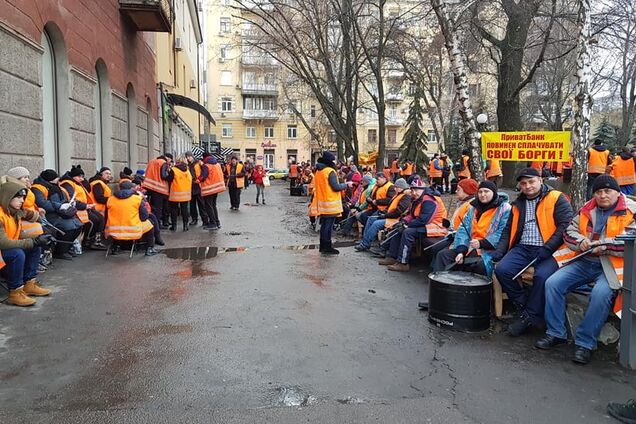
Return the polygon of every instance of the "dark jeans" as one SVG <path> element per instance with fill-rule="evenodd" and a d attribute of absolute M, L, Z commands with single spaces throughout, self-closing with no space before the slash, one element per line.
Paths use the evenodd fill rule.
<path fill-rule="evenodd" d="M 200 193 L 196 194 L 192 193 L 192 199 L 190 202 L 190 216 L 193 220 L 197 220 L 200 212 L 203 224 L 205 225 L 209 222 L 204 203 Z"/>
<path fill-rule="evenodd" d="M 156 216 L 152 213 L 150 213 L 148 219 L 153 225 L 153 229 L 154 239 L 157 240 L 162 240 L 161 236 L 160 225 L 158 220 Z"/>
<path fill-rule="evenodd" d="M 332 231 L 336 218 L 337 217 L 330 217 L 320 216 L 320 243 L 321 247 L 326 247 L 331 246 L 332 238 Z"/>
<path fill-rule="evenodd" d="M 1 271 L 3 277 L 7 280 L 9 289 L 14 290 L 20 288 L 26 282 L 36 277 L 38 269 L 41 252 L 40 247 L 29 249 L 20 249 L 16 248 L 1 250 L 2 257 L 7 264 Z"/>
<path fill-rule="evenodd" d="M 74 230 L 66 230 L 64 235 L 58 234 L 57 232 L 55 236 L 58 241 L 62 241 L 60 243 L 56 243 L 54 251 L 55 255 L 60 255 L 66 253 L 68 253 L 73 242 L 81 234 L 83 227 L 79 228 Z"/>
<path fill-rule="evenodd" d="M 449 193 L 450 193 L 451 189 L 450 180 L 450 174 L 443 174 L 442 178 L 444 190 L 444 192 Z"/>
<path fill-rule="evenodd" d="M 533 265 L 534 271 L 533 284 L 529 292 L 516 281 L 512 278 L 539 255 L 542 246 L 531 246 L 518 244 L 511 249 L 507 253 L 497 265 L 495 269 L 495 274 L 504 291 L 512 302 L 524 308 L 535 325 L 541 325 L 544 321 L 545 297 L 545 283 L 548 278 L 558 270 L 558 265 L 555 259 L 551 257 Z"/>
<path fill-rule="evenodd" d="M 92 210 L 88 210 L 88 215 L 90 222 L 85 224 L 83 227 L 83 231 L 85 235 L 85 239 L 86 241 L 94 239 L 96 234 L 104 231 L 105 222 L 104 217 L 100 212 Z"/>
<path fill-rule="evenodd" d="M 402 232 L 401 237 L 397 236 L 391 240 L 388 257 L 389 256 L 404 264 L 408 264 L 413 244 L 421 237 L 425 237 L 427 233 L 418 231 L 418 228 L 407 228 Z"/>
<path fill-rule="evenodd" d="M 448 265 L 455 263 L 455 259 L 459 252 L 453 249 L 445 249 L 437 253 L 433 262 L 433 271 L 436 272 L 444 271 Z M 456 265 L 451 269 L 454 271 L 463 271 L 483 275 L 487 275 L 486 269 L 483 260 L 480 260 L 479 262 L 467 264 L 460 264 Z M 476 251 L 472 251 L 466 258 L 472 258 L 477 257 Z"/>
<path fill-rule="evenodd" d="M 240 203 L 241 189 L 240 189 L 235 186 L 230 185 L 228 188 L 230 199 L 231 207 L 239 209 L 238 208 L 240 207 Z"/>
<path fill-rule="evenodd" d="M 213 194 L 203 198 L 206 212 L 207 216 L 208 216 L 209 224 L 214 224 L 220 226 L 220 222 L 217 207 L 217 200 L 218 194 Z"/>
<path fill-rule="evenodd" d="M 167 200 L 167 196 L 157 192 L 151 190 L 147 190 L 148 197 L 152 212 L 158 219 L 161 219 L 164 224 L 167 224 L 167 217 L 163 214 L 169 212 L 164 208 L 164 204 Z"/>
<path fill-rule="evenodd" d="M 434 177 L 433 180 L 433 188 L 437 189 L 438 191 L 443 192 L 443 177 Z"/>
<path fill-rule="evenodd" d="M 186 222 L 189 218 L 189 213 L 188 202 L 170 202 L 170 210 L 171 222 L 174 227 L 177 223 L 177 218 L 180 212 L 183 221 Z"/>

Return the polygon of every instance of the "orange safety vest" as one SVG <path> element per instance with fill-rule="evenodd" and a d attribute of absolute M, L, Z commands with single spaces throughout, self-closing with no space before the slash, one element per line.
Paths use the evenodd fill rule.
<path fill-rule="evenodd" d="M 456 174 L 460 177 L 471 178 L 471 175 L 469 167 L 469 156 L 463 155 L 462 158 L 463 165 L 464 169 Z"/>
<path fill-rule="evenodd" d="M 540 171 L 542 171 L 544 162 L 538 161 L 532 161 L 530 165 L 530 167 L 536 169 Z"/>
<path fill-rule="evenodd" d="M 244 188 L 245 178 L 243 177 L 236 177 L 235 175 L 236 184 L 238 189 L 240 189 Z M 231 168 L 231 164 L 229 163 L 227 164 L 226 165 L 226 172 L 228 180 L 227 179 L 228 186 L 229 184 Z M 236 170 L 236 174 L 238 174 L 242 173 L 243 169 L 243 165 L 239 163 L 237 163 Z"/>
<path fill-rule="evenodd" d="M 441 161 L 439 160 L 441 159 L 434 159 L 430 161 L 429 168 L 429 177 L 432 178 L 441 178 L 442 176 L 442 171 L 435 168 L 434 164 L 435 160 Z"/>
<path fill-rule="evenodd" d="M 588 150 L 589 154 L 587 173 L 602 174 L 606 172 L 606 168 L 608 164 L 609 152 L 608 150 L 603 151 L 599 151 L 595 149 L 591 148 Z"/>
<path fill-rule="evenodd" d="M 564 162 L 553 162 L 551 165 L 551 170 L 554 175 L 559 175 L 563 173 Z"/>
<path fill-rule="evenodd" d="M 425 199 L 432 200 L 437 204 L 437 209 L 434 215 L 431 220 L 426 226 L 426 237 L 443 237 L 447 235 L 448 231 L 443 225 L 443 220 L 447 218 L 447 211 L 442 199 L 436 196 L 424 195 Z M 419 216 L 423 201 L 416 207 L 415 216 Z"/>
<path fill-rule="evenodd" d="M 568 161 L 563 163 L 563 168 L 566 169 L 571 169 L 573 165 L 573 158 L 571 154 L 570 153 L 568 160 Z"/>
<path fill-rule="evenodd" d="M 486 178 L 490 178 L 494 177 L 501 176 L 503 175 L 500 164 L 500 161 L 497 159 L 490 159 L 490 164 L 489 169 L 488 169 L 486 174 Z"/>
<path fill-rule="evenodd" d="M 405 195 L 404 191 L 394 197 L 391 202 L 387 210 L 387 213 L 392 213 L 396 211 L 401 200 Z M 394 225 L 399 221 L 399 218 L 386 218 L 385 221 L 384 227 L 388 229 L 389 228 L 390 228 Z"/>
<path fill-rule="evenodd" d="M 620 186 L 624 186 L 636 184 L 636 173 L 634 165 L 634 159 L 630 158 L 626 160 L 619 156 L 612 164 L 612 169 L 610 173 L 617 181 Z"/>
<path fill-rule="evenodd" d="M 400 171 L 397 160 L 394 160 L 391 165 L 390 172 L 393 174 L 399 173 Z"/>
<path fill-rule="evenodd" d="M 329 174 L 337 172 L 333 169 L 328 167 L 316 172 L 315 178 L 314 209 L 317 215 L 338 215 L 342 214 L 343 210 L 341 197 L 339 192 L 334 191 L 329 184 Z"/>
<path fill-rule="evenodd" d="M 170 185 L 169 201 L 174 202 L 189 202 L 192 197 L 192 193 L 191 189 L 192 183 L 192 175 L 187 168 L 185 172 L 176 167 L 173 167 L 172 170 L 174 174 L 174 178 Z"/>
<path fill-rule="evenodd" d="M 400 171 L 400 175 L 406 177 L 410 176 L 413 174 L 414 170 L 414 164 L 408 163 L 406 163 L 406 167 L 405 169 Z"/>
<path fill-rule="evenodd" d="M 376 200 L 387 199 L 388 190 L 394 185 L 390 182 L 384 183 L 384 185 L 380 187 L 377 185 L 372 189 L 371 197 Z M 386 211 L 389 205 L 378 205 L 377 208 L 381 211 Z"/>
<path fill-rule="evenodd" d="M 296 164 L 292 164 L 290 167 L 289 173 L 289 177 L 292 178 L 297 178 L 298 176 L 298 167 Z"/>
<path fill-rule="evenodd" d="M 90 183 L 91 193 L 88 194 L 90 202 L 91 203 L 95 204 L 95 209 L 103 214 L 106 209 L 106 205 L 97 202 L 92 193 L 93 188 L 98 184 L 102 186 L 104 192 L 104 196 L 108 200 L 112 196 L 112 192 L 109 186 L 100 179 L 98 179 Z"/>
<path fill-rule="evenodd" d="M 18 220 L 13 217 L 4 210 L 4 208 L 0 207 L 0 224 L 4 227 L 5 233 L 8 239 L 12 240 L 16 240 L 20 239 L 22 220 Z M 7 265 L 0 254 L 0 269 L 4 268 Z"/>
<path fill-rule="evenodd" d="M 30 222 L 22 219 L 21 226 L 20 239 L 34 238 L 44 233 L 42 226 L 39 222 Z M 26 210 L 30 210 L 39 215 L 39 209 L 35 203 L 35 195 L 31 190 L 27 190 L 27 196 L 23 204 L 22 209 Z"/>
<path fill-rule="evenodd" d="M 74 191 L 75 195 L 75 199 L 80 202 L 87 204 L 90 203 L 88 197 L 88 193 L 82 185 L 78 184 L 74 181 L 70 180 L 66 180 L 62 183 L 69 183 L 72 187 Z M 88 210 L 78 210 L 76 215 L 80 221 L 84 224 L 90 223 L 88 212 Z"/>
<path fill-rule="evenodd" d="M 139 213 L 139 208 L 143 200 L 141 195 L 136 194 L 125 199 L 121 199 L 114 196 L 110 197 L 107 202 L 108 216 L 105 228 L 105 235 L 116 240 L 138 240 L 146 233 L 153 229 L 153 224 L 148 220 L 142 222 Z"/>
<path fill-rule="evenodd" d="M 201 193 L 202 197 L 208 196 L 222 192 L 226 190 L 223 173 L 221 165 L 217 163 L 218 164 L 205 164 L 208 170 L 208 178 L 201 183 Z"/>
<path fill-rule="evenodd" d="M 167 162 L 162 159 L 157 158 L 148 162 L 142 187 L 160 194 L 169 195 L 169 182 L 161 179 L 161 170 L 162 166 Z"/>
<path fill-rule="evenodd" d="M 456 230 L 459 228 L 470 206 L 471 199 L 466 201 L 459 206 L 455 211 L 453 215 L 451 220 L 453 229 Z"/>
<path fill-rule="evenodd" d="M 557 201 L 562 193 L 556 190 L 550 190 L 543 199 L 539 200 L 536 209 L 537 224 L 544 243 L 548 241 L 557 230 L 556 224 L 554 220 L 554 209 Z M 517 206 L 513 204 L 511 213 L 512 215 L 512 224 L 509 248 L 513 248 L 513 243 L 516 237 L 519 223 L 520 213 Z"/>

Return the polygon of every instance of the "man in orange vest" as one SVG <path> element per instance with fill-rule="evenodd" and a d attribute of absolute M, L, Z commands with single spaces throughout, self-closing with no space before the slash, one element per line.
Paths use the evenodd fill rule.
<path fill-rule="evenodd" d="M 244 188 L 245 174 L 243 168 L 243 164 L 239 163 L 237 156 L 232 156 L 229 164 L 226 164 L 225 173 L 230 198 L 231 210 L 239 211 L 240 203 L 241 189 Z"/>
<path fill-rule="evenodd" d="M 629 147 L 624 147 L 618 157 L 616 157 L 612 164 L 612 169 L 610 173 L 617 181 L 621 189 L 621 193 L 628 195 L 633 194 L 634 185 L 636 182 L 636 158 L 633 156 Z"/>
<path fill-rule="evenodd" d="M 392 161 L 390 170 L 391 174 L 393 183 L 394 182 L 399 178 L 400 169 L 397 157 Z"/>
<path fill-rule="evenodd" d="M 188 151 L 185 155 L 189 171 L 192 176 L 192 199 L 190 202 L 190 216 L 191 220 L 190 225 L 197 226 L 199 213 L 200 212 L 203 226 L 208 226 L 209 222 L 202 196 L 201 195 L 201 183 L 207 179 L 208 175 L 208 168 L 204 166 L 202 160 L 194 157 L 193 153 Z"/>
<path fill-rule="evenodd" d="M 563 243 L 563 233 L 567 227 L 573 214 L 571 206 L 566 196 L 544 184 L 539 170 L 535 168 L 527 168 L 521 171 L 517 179 L 521 193 L 512 204 L 512 211 L 493 258 L 495 262 L 499 261 L 495 269 L 495 273 L 500 284 L 517 309 L 518 317 L 508 328 L 509 335 L 518 336 L 525 333 L 533 326 L 542 326 L 545 301 L 544 287 L 546 279 L 558 269 L 558 262 L 552 255 L 559 250 Z M 533 285 L 529 294 L 513 277 L 533 261 L 537 259 L 534 268 Z"/>
<path fill-rule="evenodd" d="M 458 162 L 456 166 L 457 176 L 458 180 L 460 181 L 467 178 L 472 178 L 469 166 L 470 154 L 469 150 L 463 150 L 462 155 Z"/>
<path fill-rule="evenodd" d="M 440 159 L 438 153 L 435 153 L 430 161 L 429 166 L 429 178 L 431 182 L 431 188 L 440 192 L 443 192 L 443 177 L 442 179 L 444 163 Z"/>
<path fill-rule="evenodd" d="M 620 314 L 620 297 L 614 302 L 617 292 L 622 288 L 624 260 L 624 243 L 613 244 L 615 237 L 623 233 L 628 225 L 633 224 L 636 211 L 636 202 L 621 194 L 619 185 L 615 179 L 607 174 L 596 177 L 593 184 L 593 198 L 583 206 L 566 230 L 564 239 L 567 246 L 577 252 L 592 251 L 588 254 L 570 263 L 557 271 L 546 282 L 546 300 L 545 319 L 547 326 L 546 335 L 537 341 L 535 346 L 540 349 L 548 349 L 567 342 L 567 335 L 565 322 L 566 310 L 566 297 L 568 293 L 588 284 L 593 284 L 589 305 L 584 318 L 576 331 L 573 361 L 580 364 L 587 364 L 591 358 L 592 350 L 596 348 L 598 336 L 614 304 L 614 311 Z"/>
<path fill-rule="evenodd" d="M 592 198 L 592 186 L 595 179 L 600 175 L 606 173 L 607 169 L 611 162 L 610 153 L 602 144 L 602 140 L 596 139 L 592 147 L 588 149 L 588 166 L 587 171 L 588 175 L 587 186 L 587 199 Z"/>
<path fill-rule="evenodd" d="M 169 219 L 170 215 L 168 206 L 169 186 L 168 178 L 172 164 L 173 156 L 170 152 L 149 161 L 146 168 L 144 180 L 141 186 L 146 190 L 153 214 L 161 221 L 161 228 L 165 229 L 169 228 Z"/>
<path fill-rule="evenodd" d="M 342 198 L 341 192 L 353 185 L 351 181 L 344 183 L 339 183 L 337 175 L 335 160 L 335 155 L 326 150 L 316 164 L 316 172 L 314 180 L 315 184 L 314 195 L 310 208 L 310 214 L 320 217 L 320 244 L 319 251 L 323 254 L 336 255 L 340 252 L 332 246 L 332 232 L 335 221 L 343 213 Z"/>
<path fill-rule="evenodd" d="M 215 157 L 208 153 L 204 155 L 204 166 L 207 170 L 207 179 L 201 183 L 201 193 L 203 197 L 205 207 L 208 218 L 208 225 L 203 227 L 204 229 L 213 230 L 219 230 L 221 227 L 217 206 L 217 202 L 218 194 L 226 190 L 222 168 Z"/>
<path fill-rule="evenodd" d="M 27 194 L 26 186 L 14 178 L 3 176 L 0 181 L 0 271 L 8 284 L 9 292 L 7 303 L 18 306 L 32 306 L 36 301 L 30 296 L 46 296 L 50 294 L 50 290 L 41 288 L 36 278 L 42 248 L 51 244 L 54 240 L 50 235 L 42 234 L 34 238 L 20 239 L 22 221 L 35 222 L 39 219 L 39 214 L 31 210 L 22 207 Z"/>
<path fill-rule="evenodd" d="M 448 231 L 443 226 L 443 221 L 446 217 L 446 209 L 438 193 L 425 185 L 421 180 L 417 179 L 410 184 L 412 201 L 408 214 L 400 221 L 406 226 L 400 237 L 396 237 L 392 239 L 387 257 L 378 263 L 382 265 L 387 265 L 389 270 L 401 272 L 409 271 L 409 261 L 412 248 L 415 242 L 421 237 L 437 239 L 447 235 Z"/>
<path fill-rule="evenodd" d="M 451 192 L 450 176 L 451 172 L 451 162 L 446 153 L 441 153 L 440 158 L 440 162 L 442 165 L 442 179 L 441 192 L 444 193 L 450 194 Z"/>
<path fill-rule="evenodd" d="M 298 181 L 299 175 L 299 168 L 295 160 L 292 160 L 289 168 L 289 172 L 288 174 L 290 182 L 290 188 L 292 188 L 296 186 Z"/>
<path fill-rule="evenodd" d="M 168 178 L 170 185 L 170 192 L 169 197 L 171 222 L 170 231 L 176 231 L 178 214 L 180 214 L 182 219 L 183 227 L 184 232 L 189 230 L 188 222 L 189 220 L 189 203 L 192 199 L 192 176 L 189 171 L 186 159 L 182 157 L 177 160 L 176 165 L 171 168 Z"/>
<path fill-rule="evenodd" d="M 110 188 L 108 185 L 112 180 L 113 178 L 111 169 L 107 167 L 102 167 L 95 176 L 91 177 L 89 181 L 90 185 L 90 201 L 95 205 L 95 209 L 101 213 L 105 212 L 106 205 L 108 198 L 112 193 Z"/>

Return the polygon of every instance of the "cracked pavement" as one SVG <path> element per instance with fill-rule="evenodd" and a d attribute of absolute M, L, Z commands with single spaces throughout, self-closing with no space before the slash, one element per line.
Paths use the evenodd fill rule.
<path fill-rule="evenodd" d="M 230 212 L 226 193 L 219 198 L 223 230 L 213 234 L 198 228 L 186 233 L 164 233 L 169 251 L 151 258 L 119 256 L 104 260 L 103 253 L 89 252 L 70 263 L 58 263 L 41 278 L 55 293 L 28 310 L 0 305 L 0 423 L 166 422 L 389 423 L 551 423 L 612 423 L 605 411 L 606 403 L 636 397 L 636 373 L 618 367 L 615 348 L 604 348 L 586 368 L 570 363 L 571 346 L 546 353 L 533 350 L 534 335 L 513 340 L 502 334 L 504 326 L 497 321 L 488 333 L 457 334 L 431 325 L 415 305 L 427 295 L 426 269 L 420 266 L 407 273 L 391 273 L 366 254 L 344 246 L 339 257 L 322 257 L 310 246 L 318 241 L 308 226 L 303 198 L 289 197 L 280 183 L 267 191 L 268 206 L 242 206 L 240 212 Z M 249 203 L 256 195 L 253 187 L 243 193 L 242 203 Z"/>

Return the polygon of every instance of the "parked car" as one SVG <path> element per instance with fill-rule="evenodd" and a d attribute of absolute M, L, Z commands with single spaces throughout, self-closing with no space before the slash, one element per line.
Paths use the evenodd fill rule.
<path fill-rule="evenodd" d="M 288 170 L 286 169 L 268 169 L 266 173 L 270 180 L 276 179 L 287 180 L 288 176 Z"/>

